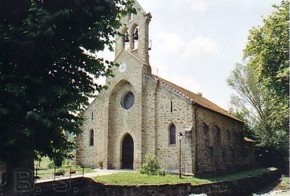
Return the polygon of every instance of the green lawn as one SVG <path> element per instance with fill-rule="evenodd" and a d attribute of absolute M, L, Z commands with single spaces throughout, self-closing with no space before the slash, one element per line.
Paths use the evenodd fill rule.
<path fill-rule="evenodd" d="M 223 176 L 222 176 L 215 178 L 211 178 L 212 181 L 219 181 L 234 180 L 249 177 L 253 176 L 257 176 L 257 175 L 271 171 L 277 170 L 276 168 L 272 167 L 268 168 L 257 168 L 244 171 L 238 172 L 231 174 Z"/>
<path fill-rule="evenodd" d="M 198 184 L 205 183 L 209 183 L 210 181 L 205 179 L 201 179 L 188 177 L 184 177 L 181 179 L 176 175 L 157 176 L 153 176 L 144 174 L 141 174 L 137 172 L 121 172 L 123 173 L 118 173 L 109 175 L 94 177 L 94 180 L 98 182 L 109 184 L 129 185 L 146 184 L 168 184 L 187 183 Z"/>
<path fill-rule="evenodd" d="M 173 184 L 186 183 L 190 183 L 193 185 L 209 183 L 216 181 L 233 180 L 237 179 L 244 178 L 261 174 L 274 169 L 276 168 L 257 168 L 259 169 L 254 169 L 246 171 L 236 173 L 220 177 L 214 178 L 197 178 L 185 176 L 181 179 L 176 175 L 157 176 L 153 176 L 144 174 L 140 174 L 139 172 L 125 172 L 108 175 L 102 176 L 98 176 L 93 178 L 95 181 L 100 182 L 106 184 L 131 185 L 155 184 Z"/>

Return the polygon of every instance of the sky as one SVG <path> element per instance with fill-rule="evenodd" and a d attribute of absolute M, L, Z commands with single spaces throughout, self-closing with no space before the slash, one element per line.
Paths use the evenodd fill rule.
<path fill-rule="evenodd" d="M 262 24 L 263 18 L 270 14 L 273 10 L 272 5 L 280 3 L 282 1 L 274 0 L 177 0 L 137 0 L 146 12 L 150 12 L 152 16 L 149 28 L 149 36 L 152 41 L 152 49 L 149 54 L 150 56 L 150 63 L 153 73 L 158 75 L 191 91 L 197 93 L 201 92 L 202 96 L 217 104 L 225 109 L 229 109 L 230 105 L 230 97 L 233 91 L 227 84 L 227 79 L 237 63 L 242 63 L 243 50 L 246 45 L 249 30 L 252 28 Z M 109 60 L 111 54 L 104 53 Z"/>

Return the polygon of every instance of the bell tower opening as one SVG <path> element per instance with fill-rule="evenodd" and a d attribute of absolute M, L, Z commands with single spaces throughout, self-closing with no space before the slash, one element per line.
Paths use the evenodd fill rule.
<path fill-rule="evenodd" d="M 133 34 L 132 37 L 133 35 L 132 43 L 133 41 L 132 45 L 132 49 L 138 49 L 139 35 L 139 28 L 137 25 L 134 29 L 133 27 Z"/>
<path fill-rule="evenodd" d="M 119 30 L 122 35 L 117 36 L 116 39 L 115 57 L 117 57 L 121 52 L 125 50 L 144 62 L 144 64 L 149 65 L 149 51 L 151 48 L 149 50 L 149 24 L 152 17 L 150 13 L 146 13 L 142 8 L 136 0 L 134 6 L 136 13 L 134 14 L 129 14 L 121 19 L 122 25 Z"/>
<path fill-rule="evenodd" d="M 130 38 L 129 34 L 128 29 L 125 29 L 124 31 L 124 35 L 123 40 L 124 40 L 122 44 L 123 44 L 123 49 L 127 50 L 130 49 Z"/>

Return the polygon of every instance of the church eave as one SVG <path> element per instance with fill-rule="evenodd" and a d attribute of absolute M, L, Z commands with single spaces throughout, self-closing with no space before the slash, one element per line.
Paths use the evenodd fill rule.
<path fill-rule="evenodd" d="M 189 97 L 185 94 L 175 88 L 174 88 L 170 85 L 165 82 L 162 81 L 166 81 L 165 80 L 157 76 L 154 76 L 153 74 L 153 78 L 161 83 L 172 91 L 178 94 L 188 100 L 194 104 L 207 109 L 214 112 L 229 118 L 235 120 L 239 122 L 244 123 L 243 121 L 237 118 L 230 114 L 225 114 L 224 112 L 220 112 L 213 109 L 205 106 L 201 104 L 200 104 L 193 99 Z"/>
<path fill-rule="evenodd" d="M 204 106 L 193 101 L 192 102 L 193 105 L 197 105 L 198 107 L 202 107 L 203 108 L 211 111 L 218 114 L 231 119 L 244 124 L 244 121 L 241 120 L 230 116 L 228 115 L 226 115 L 216 111 Z"/>

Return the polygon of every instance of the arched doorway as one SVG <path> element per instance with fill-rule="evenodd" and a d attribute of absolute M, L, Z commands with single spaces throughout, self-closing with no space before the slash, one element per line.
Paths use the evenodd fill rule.
<path fill-rule="evenodd" d="M 134 143 L 133 139 L 130 134 L 126 134 L 126 135 L 123 140 L 122 145 L 122 169 L 133 169 L 134 155 Z"/>

